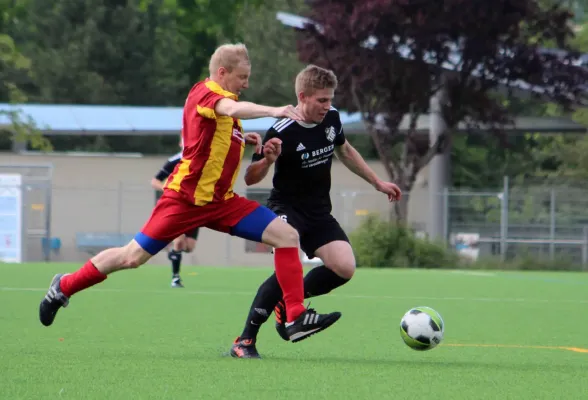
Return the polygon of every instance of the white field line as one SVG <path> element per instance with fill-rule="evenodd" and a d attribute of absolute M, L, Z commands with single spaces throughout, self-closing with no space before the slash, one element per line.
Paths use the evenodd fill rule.
<path fill-rule="evenodd" d="M 376 295 L 358 295 L 336 294 L 330 294 L 326 296 L 345 299 L 387 300 L 400 301 L 408 300 L 445 301 L 479 302 L 502 303 L 528 303 L 545 304 L 549 303 L 582 304 L 588 304 L 588 300 L 558 299 L 548 299 L 483 297 L 440 297 L 418 296 L 398 296 Z M 114 293 L 131 293 L 154 294 L 163 294 L 172 295 L 181 294 L 211 296 L 245 296 L 253 298 L 255 294 L 254 291 L 247 292 L 243 291 L 198 291 L 182 289 L 156 290 L 116 289 L 100 288 L 90 288 L 89 292 Z M 46 292 L 48 288 L 28 288 L 6 287 L 0 287 L 0 292 Z"/>

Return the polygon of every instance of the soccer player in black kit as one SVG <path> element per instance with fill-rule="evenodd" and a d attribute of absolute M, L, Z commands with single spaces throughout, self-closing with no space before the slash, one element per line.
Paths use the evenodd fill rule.
<path fill-rule="evenodd" d="M 333 72 L 310 64 L 296 76 L 295 89 L 303 121 L 296 121 L 286 118 L 277 121 L 265 134 L 262 155 L 255 154 L 245 176 L 246 185 L 258 184 L 267 174 L 270 166 L 275 163 L 272 189 L 267 206 L 298 231 L 302 250 L 311 258 L 318 257 L 325 264 L 313 268 L 304 278 L 305 298 L 323 295 L 348 282 L 353 276 L 355 269 L 355 258 L 348 237 L 331 213 L 332 208 L 330 196 L 332 160 L 334 153 L 346 167 L 369 183 L 377 190 L 387 195 L 390 202 L 400 200 L 401 191 L 397 185 L 380 180 L 356 150 L 346 141 L 338 111 L 331 106 L 338 80 Z M 281 291 L 275 273 L 260 286 L 251 306 L 243 332 L 234 342 L 231 349 L 231 356 L 241 358 L 260 358 L 256 345 L 257 335 L 261 325 L 267 321 L 273 308 L 276 318 L 276 328 L 280 336 L 288 342 L 288 337 L 285 331 L 285 309 Z"/>
<path fill-rule="evenodd" d="M 175 239 L 172 243 L 172 248 L 168 253 L 168 258 L 172 265 L 172 275 L 171 288 L 184 288 L 180 275 L 180 271 L 182 258 L 182 252 L 191 253 L 194 249 L 198 238 L 199 228 L 197 228 Z M 182 160 L 182 151 L 169 158 L 155 176 L 151 179 L 151 185 L 156 191 L 156 203 L 162 195 L 164 185 L 167 179 L 173 172 L 175 167 Z M 181 141 L 179 146 L 182 146 Z"/>

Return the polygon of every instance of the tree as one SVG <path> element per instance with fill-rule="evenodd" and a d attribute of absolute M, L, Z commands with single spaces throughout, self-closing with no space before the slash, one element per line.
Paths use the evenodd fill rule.
<path fill-rule="evenodd" d="M 253 14 L 250 10 L 245 10 L 238 19 L 247 20 L 248 24 L 242 24 L 237 27 L 236 34 L 248 47 L 252 65 L 252 75 L 250 81 L 250 87 L 245 93 L 243 97 L 251 101 L 274 106 L 289 104 L 296 100 L 294 89 L 294 80 L 297 73 L 302 69 L 303 65 L 298 59 L 296 48 L 296 33 L 276 21 L 276 12 L 280 11 L 296 13 L 301 13 L 306 9 L 304 0 L 275 0 Z"/>
<path fill-rule="evenodd" d="M 540 49 L 543 44 L 551 40 L 563 49 L 569 50 L 569 40 L 574 36 L 569 26 L 571 14 L 557 4 L 543 10 L 535 0 L 498 0 L 490 2 L 465 2 L 461 0 L 434 1 L 370 0 L 359 2 L 348 0 L 313 1 L 309 16 L 316 24 L 308 24 L 299 42 L 299 54 L 303 61 L 316 63 L 333 69 L 340 78 L 340 107 L 360 112 L 380 157 L 391 179 L 398 183 L 406 193 L 410 191 L 418 173 L 433 157 L 449 149 L 452 129 L 462 121 L 473 129 L 483 126 L 497 132 L 513 121 L 502 103 L 503 96 L 513 97 L 515 82 L 524 81 L 533 86 L 535 95 L 540 95 L 570 109 L 582 95 L 582 86 L 587 80 L 588 74 L 584 69 L 571 67 L 567 61 L 576 54 L 547 53 Z M 415 131 L 417 116 L 429 112 L 430 98 L 442 89 L 443 93 L 441 108 L 447 128 L 435 143 L 423 146 L 426 141 L 418 137 Z M 398 128 L 405 115 L 410 115 L 410 129 L 402 136 Z M 402 220 L 406 218 L 406 202 L 397 205 L 397 216 Z"/>
<path fill-rule="evenodd" d="M 145 5 L 130 0 L 57 0 L 49 2 L 42 0 L 26 0 L 27 5 L 26 12 L 19 20 L 10 22 L 8 27 L 22 50 L 32 61 L 32 77 L 37 90 L 28 94 L 32 101 L 48 103 L 101 104 L 152 105 L 181 105 L 190 84 L 186 71 L 188 43 L 177 32 L 175 11 L 164 4 L 164 0 L 154 0 Z"/>
<path fill-rule="evenodd" d="M 30 80 L 30 70 L 31 64 L 30 60 L 21 54 L 16 47 L 11 37 L 0 33 L 0 102 L 11 103 L 23 102 L 27 99 L 21 87 Z M 0 116 L 5 117 L 8 123 L 8 128 L 0 131 L 0 136 L 4 136 L 6 140 L 2 140 L 7 143 L 16 142 L 30 142 L 32 148 L 43 150 L 51 150 L 51 143 L 43 136 L 34 123 L 29 117 L 25 116 L 17 109 L 0 111 Z"/>
<path fill-rule="evenodd" d="M 190 42 L 190 61 L 187 71 L 192 82 L 198 81 L 208 75 L 208 63 L 210 56 L 220 42 L 235 42 L 243 39 L 239 35 L 241 25 L 247 28 L 253 27 L 249 18 L 255 17 L 259 7 L 265 3 L 272 4 L 267 0 L 226 0 L 222 1 L 200 0 L 167 0 L 171 3 L 175 2 L 177 7 L 176 12 L 178 22 L 179 32 Z"/>

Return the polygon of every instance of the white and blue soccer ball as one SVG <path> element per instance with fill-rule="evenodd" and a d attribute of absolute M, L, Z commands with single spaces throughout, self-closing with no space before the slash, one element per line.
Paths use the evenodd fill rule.
<path fill-rule="evenodd" d="M 430 307 L 420 306 L 411 309 L 405 313 L 400 322 L 400 335 L 404 342 L 412 349 L 422 351 L 433 349 L 443 340 L 444 332 L 444 322 L 440 314 Z"/>

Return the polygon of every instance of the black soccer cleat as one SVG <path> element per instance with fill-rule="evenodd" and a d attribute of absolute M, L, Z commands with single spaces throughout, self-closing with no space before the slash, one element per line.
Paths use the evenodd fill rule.
<path fill-rule="evenodd" d="M 292 323 L 286 323 L 286 332 L 290 340 L 295 343 L 305 339 L 329 327 L 337 321 L 341 316 L 341 312 L 335 312 L 327 314 L 319 314 L 313 309 L 309 308 L 303 313 Z"/>
<path fill-rule="evenodd" d="M 179 276 L 177 276 L 172 278 L 171 287 L 174 288 L 184 288 L 183 282 Z"/>
<path fill-rule="evenodd" d="M 251 339 L 242 339 L 239 337 L 236 338 L 232 346 L 230 353 L 232 357 L 237 358 L 262 359 L 258 352 L 255 345 L 255 341 Z"/>
<path fill-rule="evenodd" d="M 283 301 L 284 300 L 280 300 L 274 309 L 274 312 L 276 320 L 275 327 L 277 332 L 282 339 L 286 341 L 290 340 L 286 330 L 286 323 L 287 321 L 285 305 Z"/>
<path fill-rule="evenodd" d="M 39 318 L 41 323 L 45 326 L 50 326 L 53 322 L 58 311 L 62 307 L 66 307 L 69 303 L 69 298 L 61 291 L 60 284 L 61 279 L 65 274 L 58 274 L 53 277 L 49 288 L 39 307 Z"/>

